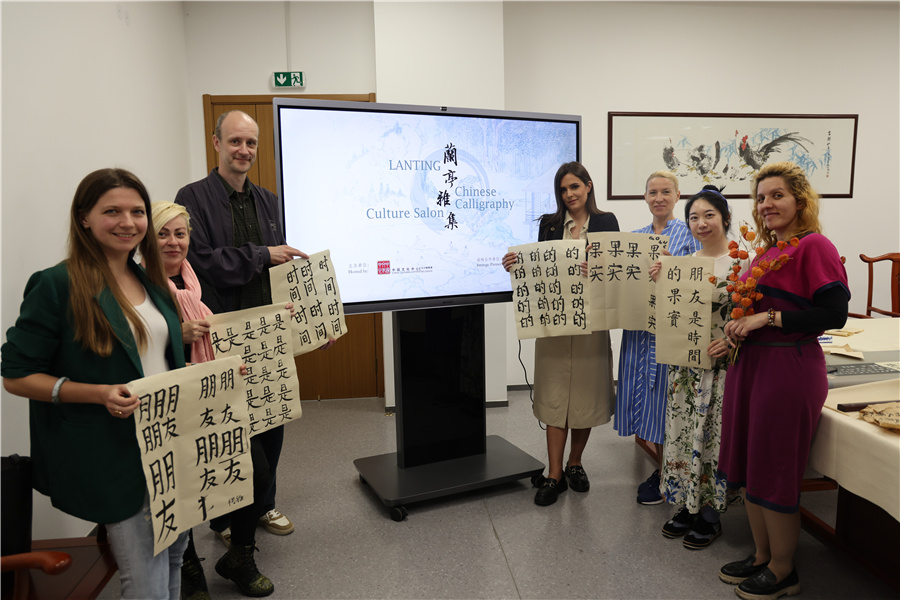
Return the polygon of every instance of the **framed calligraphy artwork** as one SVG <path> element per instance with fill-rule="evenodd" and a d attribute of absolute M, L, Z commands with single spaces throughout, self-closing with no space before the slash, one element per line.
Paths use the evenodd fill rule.
<path fill-rule="evenodd" d="M 729 198 L 749 197 L 751 178 L 764 164 L 782 161 L 794 162 L 804 170 L 816 191 L 823 197 L 845 198 L 853 195 L 858 114 L 789 115 L 785 114 L 608 112 L 608 161 L 607 198 L 611 200 L 642 199 L 647 175 L 658 170 L 667 170 L 677 174 L 683 190 L 698 190 L 708 183 L 725 189 Z"/>

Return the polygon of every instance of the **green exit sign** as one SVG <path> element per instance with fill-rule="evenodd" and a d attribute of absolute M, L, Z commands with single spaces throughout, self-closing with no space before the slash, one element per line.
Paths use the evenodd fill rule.
<path fill-rule="evenodd" d="M 297 71 L 292 72 L 274 72 L 274 87 L 278 88 L 283 87 L 304 87 L 304 79 L 303 72 Z"/>

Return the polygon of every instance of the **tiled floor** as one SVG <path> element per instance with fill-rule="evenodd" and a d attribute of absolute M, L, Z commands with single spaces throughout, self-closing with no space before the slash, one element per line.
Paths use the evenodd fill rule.
<path fill-rule="evenodd" d="M 743 507 L 733 507 L 722 516 L 723 536 L 705 551 L 690 551 L 661 535 L 660 528 L 675 510 L 666 505 L 642 506 L 635 502 L 636 487 L 654 469 L 648 457 L 631 439 L 618 438 L 610 423 L 594 430 L 583 460 L 593 488 L 586 495 L 566 491 L 555 505 L 541 508 L 533 504 L 533 491 L 528 480 L 449 498 L 410 505 L 408 519 L 394 523 L 376 496 L 359 481 L 353 459 L 396 451 L 394 416 L 384 416 L 383 399 L 304 401 L 302 421 L 288 426 L 279 472 L 278 507 L 294 521 L 297 531 L 281 538 L 258 529 L 257 565 L 277 586 L 273 598 L 530 598 L 675 599 L 734 598 L 734 587 L 720 582 L 716 575 L 721 564 L 747 556 L 753 548 Z M 802 532 L 797 558 L 804 598 L 811 600 L 897 598 L 897 594 L 842 554 Z M 527 392 L 509 392 L 509 407 L 488 409 L 487 433 L 500 435 L 543 462 L 546 456 L 544 433 L 531 415 Z M 225 551 L 205 525 L 195 527 L 195 538 L 214 599 L 242 598 L 234 585 L 215 574 L 214 563 Z M 835 493 L 819 492 L 803 501 L 833 521 Z M 101 597 L 118 597 L 116 577 Z"/>

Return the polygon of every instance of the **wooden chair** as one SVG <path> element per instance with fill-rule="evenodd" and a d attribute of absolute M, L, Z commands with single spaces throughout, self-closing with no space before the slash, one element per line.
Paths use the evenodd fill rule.
<path fill-rule="evenodd" d="M 3 556 L 0 560 L 0 569 L 4 572 L 14 572 L 15 580 L 12 589 L 4 589 L 3 599 L 18 600 L 31 599 L 40 600 L 69 598 L 94 600 L 98 596 L 118 569 L 107 539 L 105 528 L 100 525 L 96 536 L 47 540 L 35 540 L 32 544 L 32 552 Z"/>
<path fill-rule="evenodd" d="M 849 316 L 860 318 L 872 318 L 872 312 L 891 317 L 900 317 L 900 253 L 889 253 L 877 257 L 871 258 L 863 254 L 858 255 L 863 262 L 868 263 L 868 292 L 866 310 L 865 315 L 851 313 Z M 873 296 L 874 263 L 887 260 L 892 261 L 890 282 L 891 296 L 891 310 L 882 309 L 872 306 Z"/>

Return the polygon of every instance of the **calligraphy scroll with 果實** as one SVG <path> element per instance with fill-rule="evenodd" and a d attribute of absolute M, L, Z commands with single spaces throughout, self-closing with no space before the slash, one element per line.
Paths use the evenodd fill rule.
<path fill-rule="evenodd" d="M 127 386 L 132 395 L 140 398 L 141 404 L 134 414 L 135 429 L 148 490 L 154 538 L 154 555 L 171 545 L 179 535 L 195 525 L 252 503 L 253 497 L 253 473 L 249 439 L 249 417 L 244 399 L 244 383 L 240 373 L 241 359 L 229 358 L 202 363 L 129 382 Z"/>
<path fill-rule="evenodd" d="M 662 256 L 662 251 L 667 248 L 669 237 L 662 235 L 621 232 L 588 233 L 587 261 L 588 265 L 588 283 L 591 309 L 591 329 L 597 331 L 619 328 L 640 331 L 653 331 L 652 322 L 655 312 L 654 284 L 648 273 L 649 267 Z"/>
<path fill-rule="evenodd" d="M 509 270 L 512 284 L 514 316 L 516 322 L 518 339 L 590 334 L 589 311 L 586 281 L 581 272 L 581 264 L 584 260 L 584 242 L 577 240 L 553 240 L 510 247 L 508 251 L 517 254 L 517 263 Z"/>
<path fill-rule="evenodd" d="M 301 416 L 299 385 L 293 353 L 289 311 L 281 304 L 265 306 L 209 316 L 211 341 L 217 359 L 224 356 L 238 356 L 246 366 L 247 375 L 243 378 L 245 385 L 245 401 L 250 418 L 249 433 L 251 437 L 268 429 L 281 426 Z"/>
<path fill-rule="evenodd" d="M 310 352 L 343 335 L 347 330 L 342 302 L 329 249 L 312 255 L 307 259 L 298 259 L 269 268 L 273 301 L 293 302 L 294 312 L 292 319 L 292 334 L 294 342 L 294 356 Z"/>
<path fill-rule="evenodd" d="M 711 337 L 712 303 L 716 285 L 708 280 L 713 275 L 715 259 L 709 258 L 664 256 L 660 259 L 662 264 L 656 284 L 656 361 L 661 364 L 709 369 L 713 363 L 707 352 Z"/>

